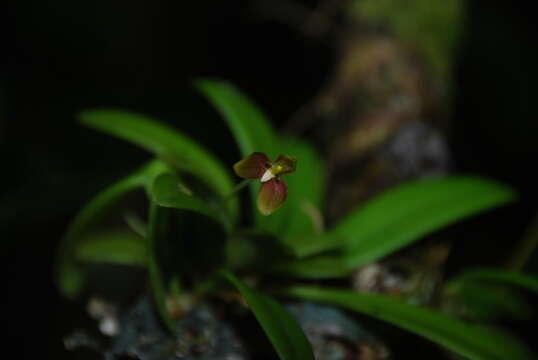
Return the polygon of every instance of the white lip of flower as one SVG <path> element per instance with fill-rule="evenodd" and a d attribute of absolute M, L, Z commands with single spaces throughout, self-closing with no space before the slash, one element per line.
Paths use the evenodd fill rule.
<path fill-rule="evenodd" d="M 275 178 L 275 176 L 271 170 L 272 169 L 267 169 L 264 173 L 260 180 L 262 183 L 265 182 L 266 182 L 274 178 Z"/>

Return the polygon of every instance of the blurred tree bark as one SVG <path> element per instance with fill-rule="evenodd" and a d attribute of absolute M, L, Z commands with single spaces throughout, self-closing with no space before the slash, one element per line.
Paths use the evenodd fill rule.
<path fill-rule="evenodd" d="M 304 9 L 296 3 L 280 1 L 264 10 L 298 27 L 304 33 L 326 43 L 334 49 L 335 65 L 329 80 L 312 101 L 299 110 L 287 125 L 287 130 L 297 133 L 310 132 L 319 141 L 328 164 L 329 179 L 326 214 L 330 223 L 343 216 L 371 196 L 396 183 L 415 178 L 446 173 L 449 165 L 449 154 L 441 131 L 448 128 L 450 104 L 450 80 L 463 20 L 463 0 L 413 0 L 404 2 L 396 0 L 355 0 L 337 1 L 321 0 L 315 10 Z"/>
<path fill-rule="evenodd" d="M 263 12 L 292 25 L 308 36 L 323 42 L 334 51 L 334 67 L 328 81 L 320 90 L 317 96 L 299 110 L 288 122 L 285 130 L 298 134 L 308 134 L 319 144 L 328 167 L 328 183 L 324 213 L 330 225 L 376 194 L 401 182 L 424 177 L 443 175 L 450 170 L 450 156 L 445 136 L 450 124 L 452 66 L 457 55 L 458 43 L 463 24 L 463 0 L 343 0 L 337 1 L 321 0 L 315 9 L 309 9 L 291 1 L 272 1 L 263 8 Z M 422 243 L 419 248 L 357 270 L 353 282 L 357 290 L 389 293 L 405 296 L 414 302 L 425 303 L 433 301 L 437 286 L 442 278 L 442 269 L 449 252 L 449 245 L 436 241 L 432 244 Z M 400 274 L 393 273 L 394 268 L 399 268 Z"/>

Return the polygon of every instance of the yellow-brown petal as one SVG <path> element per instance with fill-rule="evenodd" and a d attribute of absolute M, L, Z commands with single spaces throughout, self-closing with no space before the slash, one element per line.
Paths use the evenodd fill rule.
<path fill-rule="evenodd" d="M 288 190 L 287 184 L 283 180 L 278 178 L 273 179 L 268 181 L 261 184 L 260 191 L 257 200 L 257 205 L 260 212 L 264 215 L 269 215 L 278 209 L 283 203 L 286 199 Z"/>
<path fill-rule="evenodd" d="M 294 172 L 296 168 L 296 162 L 297 164 L 296 158 L 286 155 L 279 155 L 275 162 L 273 163 L 272 172 L 276 175 L 278 175 L 290 173 Z"/>
<path fill-rule="evenodd" d="M 269 160 L 267 156 L 263 153 L 259 152 L 254 152 L 248 156 L 233 165 L 236 174 L 240 177 L 250 179 L 254 179 L 261 178 L 266 170 L 269 166 Z"/>

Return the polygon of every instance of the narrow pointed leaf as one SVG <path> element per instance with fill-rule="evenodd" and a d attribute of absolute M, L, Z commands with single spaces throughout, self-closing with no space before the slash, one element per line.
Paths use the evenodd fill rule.
<path fill-rule="evenodd" d="M 244 95 L 234 86 L 229 82 L 205 79 L 200 79 L 195 82 L 197 89 L 206 96 L 219 112 L 227 123 L 235 138 L 243 155 L 246 156 L 254 152 L 262 152 L 268 155 L 272 159 L 278 155 L 278 140 L 269 122 L 261 110 L 249 99 Z"/>
<path fill-rule="evenodd" d="M 224 270 L 223 274 L 239 291 L 243 296 L 277 352 L 280 358 L 284 360 L 314 360 L 312 348 L 302 329 L 296 320 L 279 304 L 271 298 L 255 291 L 250 288 L 231 273 Z"/>
<path fill-rule="evenodd" d="M 491 181 L 474 177 L 456 176 L 439 179 L 419 181 L 402 185 L 387 191 L 373 199 L 338 223 L 332 231 L 336 234 L 348 237 L 348 242 L 345 247 L 346 257 L 346 263 L 352 268 L 377 260 L 390 253 L 396 251 L 409 244 L 434 231 L 471 215 L 514 201 L 515 195 L 511 189 Z"/>
<path fill-rule="evenodd" d="M 523 345 L 510 336 L 488 329 L 474 325 L 435 311 L 405 303 L 386 296 L 369 294 L 360 294 L 348 290 L 328 289 L 309 287 L 294 287 L 286 290 L 287 295 L 307 300 L 336 305 L 377 318 L 414 333 L 447 348 L 452 351 L 468 358 L 478 360 L 494 360 L 517 359 L 524 360 L 532 358 Z"/>
<path fill-rule="evenodd" d="M 141 266 L 145 266 L 147 262 L 146 255 L 147 253 L 144 239 L 130 232 L 122 231 L 115 231 L 113 232 L 101 232 L 89 235 L 82 240 L 81 244 L 76 251 L 76 257 L 80 262 L 91 263 L 103 263 Z"/>
<path fill-rule="evenodd" d="M 123 139 L 139 146 L 151 152 L 165 161 L 182 170 L 194 175 L 221 196 L 225 196 L 230 193 L 233 188 L 233 184 L 230 174 L 214 156 L 197 143 L 177 130 L 169 126 L 142 115 L 130 112 L 110 109 L 84 111 L 79 115 L 83 124 Z M 233 200 L 228 203 L 233 214 L 237 216 L 238 204 Z"/>

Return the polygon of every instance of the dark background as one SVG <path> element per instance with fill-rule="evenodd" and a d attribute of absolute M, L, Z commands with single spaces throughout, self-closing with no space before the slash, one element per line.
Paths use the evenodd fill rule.
<path fill-rule="evenodd" d="M 17 345 L 18 358 L 63 358 L 62 337 L 71 330 L 85 325 L 81 304 L 63 301 L 54 286 L 52 270 L 56 248 L 68 223 L 78 208 L 103 187 L 137 167 L 149 156 L 132 146 L 76 125 L 75 114 L 82 109 L 97 106 L 116 106 L 151 114 L 178 127 L 211 149 L 229 164 L 238 158 L 238 153 L 223 123 L 203 99 L 191 89 L 191 80 L 199 75 L 230 79 L 260 104 L 278 127 L 299 107 L 311 99 L 329 77 L 334 60 L 332 49 L 277 21 L 260 21 L 247 1 L 78 1 L 55 0 L 51 1 L 13 1 L 3 13 L 6 38 L 2 45 L 0 96 L 0 147 L 1 151 L 0 224 L 3 246 L 4 284 L 7 294 L 2 311 L 7 317 L 8 343 Z M 500 263 L 504 250 L 519 239 L 536 211 L 538 116 L 537 106 L 538 60 L 535 20 L 530 6 L 522 1 L 482 1 L 468 1 L 466 27 L 456 71 L 455 106 L 449 138 L 457 171 L 482 174 L 510 184 L 520 192 L 521 200 L 518 204 L 494 213 L 481 222 L 468 222 L 462 232 L 461 261 L 494 264 Z M 311 6 L 315 1 L 301 1 Z"/>

